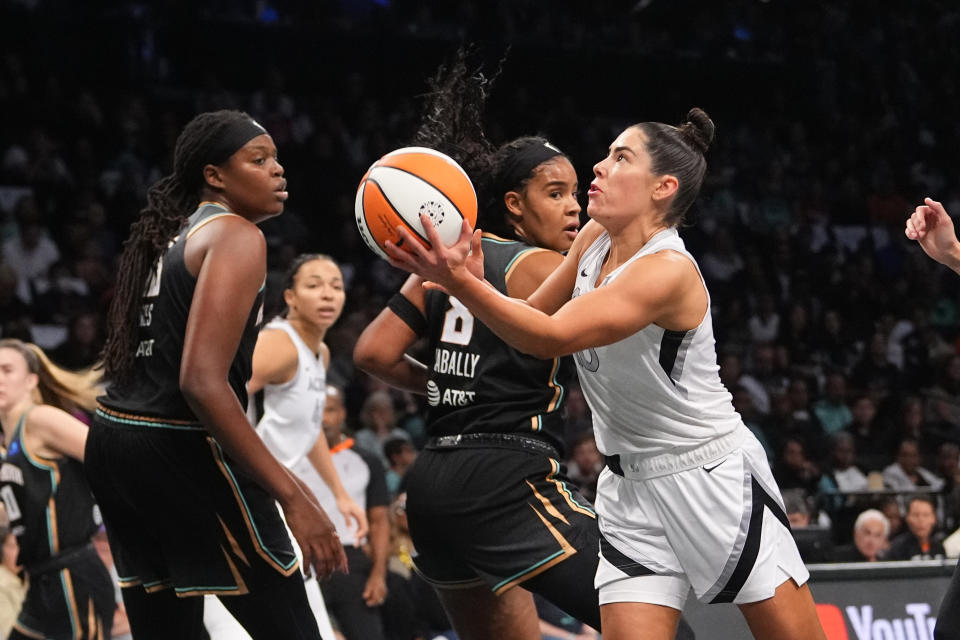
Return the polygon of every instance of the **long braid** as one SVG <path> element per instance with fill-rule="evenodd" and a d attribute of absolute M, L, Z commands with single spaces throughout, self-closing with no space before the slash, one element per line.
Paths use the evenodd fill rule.
<path fill-rule="evenodd" d="M 119 261 L 115 290 L 108 314 L 108 334 L 102 353 L 102 364 L 107 381 L 121 381 L 129 371 L 135 357 L 141 300 L 152 271 L 175 235 L 184 225 L 188 216 L 198 206 L 203 179 L 203 167 L 211 162 L 210 152 L 221 133 L 233 123 L 251 117 L 243 112 L 222 110 L 198 115 L 185 126 L 177 141 L 174 154 L 174 172 L 151 185 L 147 193 L 147 203 L 140 213 L 137 221 L 132 224 Z"/>

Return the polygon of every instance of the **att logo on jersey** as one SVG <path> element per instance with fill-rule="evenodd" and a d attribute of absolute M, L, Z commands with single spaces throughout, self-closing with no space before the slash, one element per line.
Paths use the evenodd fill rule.
<path fill-rule="evenodd" d="M 427 400 L 429 405 L 434 407 L 442 405 L 446 406 L 461 407 L 469 405 L 473 403 L 476 395 L 475 391 L 470 391 L 446 388 L 442 392 L 438 386 L 434 381 L 430 380 L 427 384 Z"/>

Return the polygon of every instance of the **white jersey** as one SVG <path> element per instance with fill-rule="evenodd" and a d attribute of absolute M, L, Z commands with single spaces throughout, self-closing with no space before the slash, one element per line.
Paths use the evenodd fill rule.
<path fill-rule="evenodd" d="M 265 386 L 263 403 L 264 413 L 256 427 L 257 432 L 273 455 L 288 468 L 292 468 L 305 457 L 320 436 L 325 399 L 326 374 L 322 356 L 315 355 L 287 320 L 278 318 L 270 322 L 265 328 L 285 331 L 297 349 L 298 357 L 297 371 L 291 380 L 282 384 Z"/>
<path fill-rule="evenodd" d="M 689 332 L 670 331 L 652 324 L 616 343 L 575 353 L 580 382 L 593 415 L 594 429 L 599 450 L 607 455 L 632 454 L 631 458 L 659 463 L 634 470 L 647 477 L 703 463 L 705 457 L 716 458 L 737 445 L 742 437 L 742 422 L 732 405 L 732 397 L 720 382 L 708 296 L 707 310 L 701 323 Z M 604 231 L 584 253 L 579 263 L 574 297 L 593 291 L 610 246 L 609 235 Z M 656 234 L 633 256 L 605 277 L 599 286 L 605 286 L 621 275 L 639 258 L 664 250 L 678 251 L 697 265 L 674 228 Z"/>

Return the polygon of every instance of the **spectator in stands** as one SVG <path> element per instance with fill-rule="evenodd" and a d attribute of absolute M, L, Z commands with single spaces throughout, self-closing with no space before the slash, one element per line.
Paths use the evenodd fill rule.
<path fill-rule="evenodd" d="M 773 295 L 767 293 L 760 296 L 756 311 L 748 320 L 748 327 L 754 344 L 765 344 L 774 342 L 779 334 L 780 328 L 780 318 Z"/>
<path fill-rule="evenodd" d="M 881 501 L 879 509 L 887 518 L 890 525 L 890 532 L 888 537 L 892 539 L 905 531 L 905 525 L 903 517 L 903 512 L 896 496 L 889 496 Z"/>
<path fill-rule="evenodd" d="M 944 363 L 936 384 L 929 390 L 927 408 L 929 419 L 937 425 L 938 429 L 960 433 L 960 355 L 953 355 Z"/>
<path fill-rule="evenodd" d="M 820 422 L 812 408 L 808 381 L 803 376 L 794 376 L 790 381 L 787 389 L 787 393 L 790 406 L 791 417 L 789 430 L 785 430 L 784 434 L 793 435 L 803 440 L 807 451 L 810 457 L 817 460 L 821 459 L 827 454 L 827 442 L 826 435 Z"/>
<path fill-rule="evenodd" d="M 744 372 L 741 359 L 737 354 L 728 352 L 719 357 L 720 378 L 725 387 L 732 393 L 739 387 L 743 387 L 750 395 L 754 409 L 761 414 L 769 414 L 770 406 L 770 400 L 768 391 L 760 381 L 752 375 Z"/>
<path fill-rule="evenodd" d="M 49 268 L 61 258 L 59 250 L 40 222 L 40 214 L 33 196 L 26 196 L 18 202 L 15 213 L 19 230 L 18 236 L 5 241 L 2 246 L 3 261 L 15 270 L 18 280 L 17 295 L 27 303 L 32 302 L 34 281 L 38 278 L 46 278 Z"/>
<path fill-rule="evenodd" d="M 854 438 L 849 432 L 841 431 L 833 435 L 831 439 L 830 462 L 821 479 L 821 487 L 827 490 L 841 493 L 867 490 L 868 481 L 866 476 L 856 463 L 856 451 Z"/>
<path fill-rule="evenodd" d="M 884 484 L 889 488 L 900 491 L 907 491 L 919 488 L 928 488 L 932 491 L 939 491 L 944 486 L 944 481 L 926 468 L 922 467 L 919 446 L 916 440 L 907 437 L 899 444 L 895 462 L 886 467 L 883 471 Z"/>
<path fill-rule="evenodd" d="M 895 419 L 891 424 L 883 440 L 885 449 L 891 452 L 896 451 L 899 444 L 905 439 L 911 439 L 917 442 L 920 452 L 922 461 L 933 461 L 937 448 L 937 443 L 934 435 L 927 432 L 928 424 L 924 415 L 922 402 L 917 396 L 911 395 L 903 398 Z"/>
<path fill-rule="evenodd" d="M 417 451 L 408 437 L 390 437 L 383 443 L 383 451 L 388 463 L 386 474 L 386 484 L 389 495 L 393 496 L 397 495 L 403 478 L 416 459 Z"/>
<path fill-rule="evenodd" d="M 934 502 L 927 496 L 915 496 L 909 502 L 905 519 L 908 530 L 892 539 L 888 553 L 883 558 L 887 560 L 920 560 L 941 559 L 946 556 L 941 539 L 935 533 L 937 518 Z"/>
<path fill-rule="evenodd" d="M 764 428 L 765 426 L 763 418 L 755 408 L 753 395 L 742 385 L 729 390 L 732 394 L 734 408 L 741 417 L 745 425 L 757 438 L 764 450 L 768 460 L 772 464 L 776 456 L 775 450 L 771 444 Z"/>
<path fill-rule="evenodd" d="M 882 559 L 882 555 L 889 546 L 890 523 L 881 511 L 874 509 L 867 509 L 858 515 L 853 526 L 853 543 L 834 548 L 832 560 L 836 562 L 873 562 Z"/>
<path fill-rule="evenodd" d="M 960 446 L 952 442 L 944 442 L 938 449 L 934 471 L 945 483 L 941 490 L 943 497 L 943 529 L 949 533 L 960 528 L 960 476 Z"/>
<path fill-rule="evenodd" d="M 823 312 L 820 325 L 814 336 L 813 346 L 814 352 L 813 357 L 825 367 L 830 367 L 840 371 L 848 371 L 854 359 L 853 337 L 845 326 L 840 312 L 835 309 L 829 309 Z"/>
<path fill-rule="evenodd" d="M 846 402 L 847 388 L 845 376 L 839 372 L 833 372 L 827 376 L 824 391 L 824 397 L 814 403 L 813 410 L 825 433 L 829 435 L 848 428 L 853 421 L 853 415 Z"/>
<path fill-rule="evenodd" d="M 33 304 L 35 319 L 40 322 L 48 323 L 65 324 L 71 316 L 76 313 L 77 309 L 90 305 L 91 298 L 89 288 L 84 280 L 74 276 L 65 262 L 61 260 L 50 267 L 48 277 L 39 277 L 33 280 L 34 298 Z"/>
<path fill-rule="evenodd" d="M 566 446 L 571 450 L 574 442 L 585 432 L 592 432 L 592 416 L 578 381 L 572 381 L 567 390 L 567 399 L 565 405 L 565 421 L 564 438 Z"/>
<path fill-rule="evenodd" d="M 597 483 L 604 464 L 603 458 L 599 451 L 592 431 L 587 431 L 575 440 L 570 450 L 570 456 L 567 462 L 567 477 L 577 485 L 582 495 L 592 503 L 596 500 Z"/>
<path fill-rule="evenodd" d="M 30 307 L 18 294 L 18 277 L 16 271 L 8 264 L 0 262 L 0 326 L 30 318 L 32 312 Z"/>
<path fill-rule="evenodd" d="M 862 357 L 853 367 L 850 378 L 850 383 L 857 393 L 864 393 L 869 395 L 881 413 L 888 416 L 892 411 L 900 380 L 900 373 L 896 366 L 889 362 L 887 355 L 887 336 L 880 332 L 875 332 L 870 338 L 868 348 Z"/>
<path fill-rule="evenodd" d="M 891 452 L 884 448 L 883 435 L 883 429 L 877 418 L 876 406 L 873 399 L 867 394 L 861 394 L 855 398 L 851 406 L 853 420 L 848 430 L 854 437 L 855 445 L 862 467 L 866 471 L 878 470 L 889 460 Z"/>
<path fill-rule="evenodd" d="M 101 314 L 91 311 L 77 313 L 70 321 L 66 339 L 49 353 L 50 358 L 59 365 L 69 370 L 78 370 L 91 367 L 98 360 L 104 339 Z"/>
<path fill-rule="evenodd" d="M 389 465 L 383 447 L 387 440 L 394 438 L 401 438 L 410 439 L 409 435 L 404 431 L 396 426 L 396 413 L 393 398 L 389 391 L 381 390 L 374 390 L 366 398 L 361 409 L 360 422 L 362 426 L 354 435 L 358 446 L 378 456 L 386 469 Z"/>
<path fill-rule="evenodd" d="M 785 440 L 780 450 L 780 456 L 774 467 L 774 475 L 781 492 L 790 489 L 802 489 L 807 497 L 816 494 L 821 473 L 817 465 L 808 458 L 802 441 L 791 436 Z"/>
<path fill-rule="evenodd" d="M 788 489 L 782 491 L 785 509 L 791 528 L 791 532 L 796 543 L 802 559 L 806 563 L 826 562 L 830 555 L 832 546 L 829 527 L 819 524 L 819 518 L 815 517 L 810 497 L 801 489 Z"/>

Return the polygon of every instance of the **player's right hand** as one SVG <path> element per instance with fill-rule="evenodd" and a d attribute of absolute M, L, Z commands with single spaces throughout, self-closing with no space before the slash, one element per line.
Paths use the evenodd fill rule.
<path fill-rule="evenodd" d="M 319 579 L 326 579 L 338 570 L 347 574 L 347 561 L 343 547 L 334 526 L 322 508 L 300 491 L 288 503 L 282 505 L 288 526 L 301 550 L 303 558 L 302 562 L 304 573 L 308 576 L 314 575 Z"/>
<path fill-rule="evenodd" d="M 478 259 L 482 268 L 481 232 L 471 228 L 469 221 L 464 220 L 458 240 L 448 247 L 444 245 L 436 230 L 425 215 L 421 214 L 421 222 L 426 232 L 429 248 L 416 241 L 406 228 L 398 226 L 398 233 L 407 245 L 407 250 L 400 249 L 389 240 L 385 242 L 384 249 L 388 255 L 391 265 L 423 277 L 425 288 L 439 289 L 450 293 L 458 277 L 477 278 Z"/>
<path fill-rule="evenodd" d="M 955 233 L 953 222 L 941 203 L 930 198 L 925 198 L 925 204 L 917 207 L 906 223 L 905 232 L 906 237 L 913 240 L 917 240 L 925 252 L 934 260 L 952 267 L 951 260 L 956 259 L 957 253 L 960 248 Z"/>

